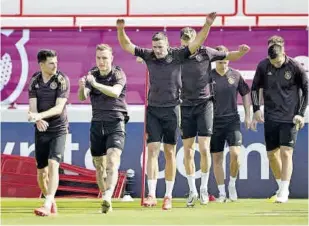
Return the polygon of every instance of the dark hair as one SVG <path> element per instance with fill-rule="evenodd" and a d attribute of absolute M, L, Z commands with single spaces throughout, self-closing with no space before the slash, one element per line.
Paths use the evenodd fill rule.
<path fill-rule="evenodd" d="M 156 32 L 152 37 L 152 41 L 156 41 L 165 40 L 167 41 L 168 40 L 167 35 L 163 32 Z"/>
<path fill-rule="evenodd" d="M 218 51 L 227 53 L 228 52 L 228 48 L 222 45 L 221 45 L 214 48 Z"/>
<path fill-rule="evenodd" d="M 40 50 L 37 55 L 38 64 L 39 63 L 44 62 L 46 61 L 48 57 L 56 57 L 57 55 L 57 53 L 53 50 L 43 49 L 45 50 Z"/>
<path fill-rule="evenodd" d="M 278 57 L 279 55 L 283 53 L 283 48 L 282 46 L 278 44 L 273 44 L 275 45 L 271 45 L 268 49 L 268 55 L 270 59 L 274 59 Z"/>
<path fill-rule="evenodd" d="M 284 39 L 280 36 L 275 35 L 275 36 L 270 37 L 268 40 L 268 45 L 273 44 L 271 45 L 275 44 L 278 44 L 283 46 L 284 44 Z"/>

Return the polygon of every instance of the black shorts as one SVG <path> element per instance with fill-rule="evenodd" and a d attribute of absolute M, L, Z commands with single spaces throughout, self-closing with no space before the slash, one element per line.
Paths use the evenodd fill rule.
<path fill-rule="evenodd" d="M 182 139 L 185 139 L 195 137 L 196 135 L 201 136 L 211 136 L 213 132 L 213 102 L 214 101 L 210 100 L 208 101 L 195 106 L 181 106 L 181 131 Z"/>
<path fill-rule="evenodd" d="M 101 156 L 106 155 L 107 150 L 110 148 L 116 148 L 121 150 L 121 152 L 124 148 L 125 136 L 125 122 L 122 120 L 116 120 L 114 121 L 92 121 L 91 123 L 90 134 L 90 147 L 92 156 Z"/>
<path fill-rule="evenodd" d="M 297 138 L 297 133 L 296 127 L 294 123 L 289 123 L 270 121 L 265 121 L 264 126 L 264 134 L 265 138 L 266 148 L 267 151 L 271 151 L 280 147 L 281 146 L 286 146 L 294 148 Z"/>
<path fill-rule="evenodd" d="M 146 116 L 146 130 L 148 138 L 147 139 L 147 143 L 157 142 L 161 142 L 163 137 L 163 143 L 167 144 L 171 144 L 173 145 L 177 143 L 179 123 L 180 123 L 180 106 L 170 107 L 158 107 L 148 106 Z"/>
<path fill-rule="evenodd" d="M 50 132 L 42 132 L 36 131 L 35 134 L 35 156 L 37 164 L 37 168 L 40 169 L 44 168 L 48 166 L 48 160 L 51 159 L 55 160 L 60 163 L 63 159 L 65 148 L 67 134 Z"/>
<path fill-rule="evenodd" d="M 232 121 L 228 122 L 223 125 L 214 124 L 214 132 L 211 138 L 210 151 L 212 153 L 216 153 L 224 151 L 225 141 L 227 142 L 229 146 L 241 146 L 242 144 L 242 135 L 240 131 L 240 122 L 241 121 L 237 120 L 236 121 Z"/>

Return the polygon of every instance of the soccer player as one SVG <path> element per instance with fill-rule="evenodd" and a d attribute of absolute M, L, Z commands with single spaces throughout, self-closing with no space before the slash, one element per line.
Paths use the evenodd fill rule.
<path fill-rule="evenodd" d="M 242 140 L 242 135 L 240 131 L 240 117 L 237 108 L 237 96 L 238 92 L 242 96 L 245 113 L 244 123 L 248 130 L 250 127 L 250 88 L 239 72 L 233 69 L 228 66 L 229 62 L 228 60 L 216 61 L 216 68 L 211 71 L 211 77 L 214 83 L 214 97 L 215 101 L 214 114 L 214 132 L 211 138 L 211 151 L 213 159 L 213 164 L 214 172 L 219 192 L 218 202 L 226 202 L 226 194 L 224 180 L 224 167 L 223 169 L 224 150 L 225 142 L 227 142 L 229 146 L 230 160 L 230 178 L 228 188 L 230 201 L 237 201 L 237 192 L 235 183 L 239 168 L 239 155 L 241 150 Z M 228 49 L 224 46 L 217 46 L 216 50 L 224 52 L 228 52 Z"/>
<path fill-rule="evenodd" d="M 253 81 L 251 91 L 251 97 L 253 106 L 254 116 L 251 128 L 256 129 L 256 122 L 264 122 L 264 133 L 267 153 L 271 168 L 278 185 L 278 189 L 275 196 L 275 201 L 279 203 L 284 203 L 288 201 L 289 193 L 289 185 L 292 173 L 293 165 L 292 157 L 298 129 L 304 127 L 304 116 L 308 101 L 308 78 L 302 66 L 292 58 L 286 55 L 284 49 L 284 38 L 275 35 L 268 40 L 268 57 L 260 62 L 257 67 Z M 264 108 L 264 115 L 260 109 L 259 94 L 261 88 L 263 90 Z M 302 91 L 300 96 L 300 90 Z"/>
<path fill-rule="evenodd" d="M 152 38 L 152 49 L 141 48 L 134 45 L 126 34 L 124 27 L 124 20 L 117 20 L 118 39 L 122 48 L 133 55 L 142 58 L 147 65 L 149 72 L 150 81 L 146 121 L 146 128 L 148 137 L 147 141 L 148 151 L 147 170 L 149 194 L 144 204 L 146 206 L 153 206 L 157 204 L 156 195 L 156 189 L 158 169 L 158 157 L 160 150 L 160 145 L 162 138 L 164 145 L 164 151 L 166 162 L 165 169 L 166 191 L 163 203 L 162 209 L 167 210 L 172 208 L 172 194 L 176 172 L 176 161 L 175 157 L 177 138 L 177 134 L 180 118 L 180 111 L 179 106 L 180 102 L 181 80 L 181 63 L 199 48 L 206 38 L 212 24 L 216 17 L 216 13 L 210 13 L 207 17 L 205 23 L 193 42 L 186 47 L 182 48 L 169 48 L 168 39 L 165 33 L 161 32 L 155 33 Z"/>
<path fill-rule="evenodd" d="M 195 138 L 198 134 L 198 142 L 201 159 L 200 158 L 201 175 L 200 198 L 200 204 L 206 204 L 209 202 L 208 189 L 208 184 L 209 172 L 211 164 L 210 147 L 210 142 L 213 131 L 213 86 L 210 75 L 211 67 L 211 62 L 219 60 L 226 60 L 221 62 L 235 61 L 239 59 L 247 53 L 251 49 L 246 45 L 241 45 L 238 51 L 233 51 L 229 52 L 225 51 L 220 51 L 207 47 L 203 46 L 182 63 L 182 89 L 181 98 L 183 101 L 181 105 L 181 122 L 182 138 L 184 146 L 184 161 L 190 192 L 187 201 L 187 206 L 194 206 L 198 196 L 198 194 L 195 183 L 195 164 L 194 160 L 195 146 Z M 194 40 L 196 36 L 195 30 L 189 27 L 186 27 L 181 30 L 180 34 L 182 46 L 186 46 Z"/>
<path fill-rule="evenodd" d="M 55 200 L 55 194 L 57 190 L 59 182 L 59 164 L 62 159 L 65 149 L 66 136 L 68 132 L 68 123 L 66 109 L 65 107 L 69 96 L 70 88 L 69 78 L 61 72 L 57 70 L 57 64 L 58 64 L 56 51 L 51 50 L 42 50 L 38 52 L 37 59 L 40 67 L 40 71 L 35 73 L 32 77 L 29 86 L 29 105 L 28 120 L 35 123 L 35 156 L 37 164 L 37 168 L 38 184 L 42 192 L 45 197 L 45 201 L 43 206 L 34 210 L 34 213 L 39 216 L 47 216 L 57 213 L 57 208 Z"/>
<path fill-rule="evenodd" d="M 106 44 L 101 44 L 96 47 L 96 67 L 92 68 L 88 74 L 79 80 L 79 86 L 78 95 L 80 100 L 85 101 L 90 94 L 92 109 L 92 116 L 90 132 L 91 152 L 96 170 L 96 177 L 99 188 L 102 193 L 102 213 L 107 213 L 112 210 L 112 205 L 111 200 L 118 178 L 118 170 L 120 165 L 121 155 L 124 148 L 125 136 L 125 123 L 127 119 L 127 105 L 125 100 L 126 92 L 126 77 L 121 68 L 112 64 L 113 60 L 112 48 Z M 106 154 L 106 191 L 104 184 L 105 165 L 103 160 Z"/>

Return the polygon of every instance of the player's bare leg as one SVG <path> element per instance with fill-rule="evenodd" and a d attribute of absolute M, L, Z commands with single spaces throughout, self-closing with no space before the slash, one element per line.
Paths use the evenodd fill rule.
<path fill-rule="evenodd" d="M 195 148 L 195 137 L 192 138 L 184 139 L 183 138 L 184 154 L 184 162 L 189 188 L 190 189 L 189 196 L 187 200 L 187 206 L 190 207 L 194 206 L 198 198 L 198 193 L 196 188 L 195 177 L 195 164 L 194 160 Z"/>
<path fill-rule="evenodd" d="M 240 151 L 240 146 L 231 146 L 230 149 L 230 179 L 228 187 L 229 193 L 229 197 L 231 201 L 237 201 L 237 196 L 236 183 L 235 185 L 236 180 L 240 165 L 239 157 Z"/>
<path fill-rule="evenodd" d="M 155 206 L 157 205 L 156 194 L 156 190 L 158 174 L 159 169 L 158 164 L 158 159 L 160 151 L 160 147 L 161 143 L 159 142 L 152 142 L 147 145 L 148 149 L 147 166 L 147 178 L 148 188 L 149 192 L 147 197 L 145 200 L 143 205 L 146 207 L 150 207 Z"/>
<path fill-rule="evenodd" d="M 122 151 L 120 149 L 116 148 L 110 148 L 107 150 L 106 161 L 107 164 L 106 169 L 107 174 L 106 181 L 106 190 L 103 198 L 102 209 L 102 213 L 107 213 L 111 211 L 112 211 L 112 204 L 111 202 L 113 193 L 117 183 L 118 179 L 118 171 L 120 164 L 120 160 Z"/>
<path fill-rule="evenodd" d="M 165 177 L 166 187 L 166 191 L 163 203 L 162 209 L 167 210 L 171 209 L 172 207 L 172 193 L 174 185 L 176 174 L 176 145 L 166 144 L 164 144 L 164 153 L 166 162 L 165 167 Z"/>
<path fill-rule="evenodd" d="M 48 185 L 48 167 L 46 167 L 42 169 L 38 169 L 37 172 L 37 178 L 38 184 L 44 197 L 46 197 L 47 193 Z"/>
<path fill-rule="evenodd" d="M 272 151 L 268 151 L 267 154 L 269 161 L 270 166 L 274 176 L 278 185 L 278 190 L 277 190 L 275 195 L 271 198 L 274 202 L 281 188 L 281 179 L 282 163 L 281 159 L 280 150 L 279 148 L 273 150 Z"/>
<path fill-rule="evenodd" d="M 293 148 L 285 146 L 281 146 L 280 149 L 282 165 L 281 176 L 281 187 L 279 192 L 277 196 L 276 202 L 284 203 L 288 201 L 289 191 L 289 185 L 293 169 L 293 159 L 292 161 L 293 153 Z"/>
<path fill-rule="evenodd" d="M 96 169 L 96 180 L 101 193 L 103 198 L 103 196 L 104 194 L 106 189 L 106 185 L 105 181 L 106 175 L 106 156 L 94 156 L 93 158 L 93 162 Z"/>
<path fill-rule="evenodd" d="M 211 164 L 210 145 L 210 143 L 211 137 L 201 136 L 198 137 L 199 149 L 201 158 L 200 160 L 201 174 L 201 178 L 200 197 L 200 202 L 203 206 L 203 204 L 208 204 L 209 200 L 208 191 L 208 185 L 209 175 Z"/>
<path fill-rule="evenodd" d="M 42 193 L 44 195 L 44 199 L 47 195 L 48 183 L 49 180 L 48 175 L 48 167 L 45 167 L 45 168 L 37 170 L 37 178 L 38 184 L 40 188 Z M 51 214 L 57 214 L 57 207 L 56 202 L 53 202 L 51 208 Z"/>
<path fill-rule="evenodd" d="M 223 166 L 224 152 L 222 151 L 220 152 L 212 153 L 213 163 L 213 167 L 214 173 L 218 188 L 219 192 L 219 196 L 217 200 L 217 202 L 221 202 L 221 203 L 226 201 L 226 195 L 224 179 L 224 170 Z"/>
<path fill-rule="evenodd" d="M 54 198 L 58 187 L 59 181 L 59 164 L 56 160 L 50 159 L 48 161 L 48 176 L 49 174 L 47 189 L 46 197 L 45 199 L 44 206 L 39 208 L 34 211 L 36 215 L 41 216 L 49 216 L 51 213 L 51 209 L 54 202 L 55 204 L 55 202 Z"/>

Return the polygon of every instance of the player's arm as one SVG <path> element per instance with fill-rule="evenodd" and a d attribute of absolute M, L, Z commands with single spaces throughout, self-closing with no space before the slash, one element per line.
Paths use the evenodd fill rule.
<path fill-rule="evenodd" d="M 306 109 L 308 104 L 308 78 L 306 73 L 304 69 L 302 68 L 300 68 L 300 77 L 299 81 L 300 85 L 300 89 L 302 90 L 302 95 L 300 99 L 301 100 L 300 107 L 298 113 L 299 115 L 304 116 L 305 114 Z"/>
<path fill-rule="evenodd" d="M 244 44 L 242 45 L 240 45 L 238 51 L 234 51 L 228 52 L 226 57 L 225 60 L 236 61 L 240 59 L 250 51 L 250 47 Z"/>
<path fill-rule="evenodd" d="M 30 122 L 32 122 L 32 112 L 37 114 L 38 111 L 37 106 L 37 95 L 36 90 L 34 87 L 34 83 L 35 77 L 33 77 L 30 82 L 29 89 L 28 88 L 29 92 L 28 94 L 29 96 L 29 103 L 28 120 Z M 39 120 L 35 122 L 37 129 L 41 132 L 42 132 L 46 131 L 49 125 L 45 120 Z"/>
<path fill-rule="evenodd" d="M 127 35 L 125 31 L 125 21 L 122 19 L 118 19 L 116 23 L 117 23 L 117 30 L 118 40 L 122 49 L 129 53 L 132 53 L 130 54 L 135 55 L 135 46 L 131 41 Z"/>
<path fill-rule="evenodd" d="M 56 101 L 56 105 L 48 110 L 43 112 L 41 112 L 39 113 L 40 117 L 40 119 L 44 119 L 59 115 L 62 113 L 67 101 L 67 98 L 57 98 Z"/>
<path fill-rule="evenodd" d="M 250 89 L 248 85 L 245 81 L 241 75 L 240 76 L 240 77 L 238 85 L 238 91 L 242 97 L 244 109 L 245 111 L 245 118 L 244 120 L 246 128 L 249 129 L 251 124 L 250 109 L 251 105 L 250 100 Z"/>
<path fill-rule="evenodd" d="M 120 95 L 123 88 L 123 86 L 119 84 L 113 85 L 114 86 L 109 86 L 101 84 L 94 82 L 96 83 L 92 84 L 93 87 L 106 95 L 114 98 L 118 98 Z"/>
<path fill-rule="evenodd" d="M 29 111 L 32 112 L 37 113 L 37 98 L 30 98 L 29 101 Z"/>
<path fill-rule="evenodd" d="M 242 96 L 244 111 L 245 109 L 245 116 L 246 118 L 250 118 L 250 110 L 251 104 L 250 97 L 250 93 L 247 94 L 243 96 Z"/>
<path fill-rule="evenodd" d="M 78 96 L 79 100 L 82 101 L 86 100 L 88 98 L 90 91 L 90 89 L 86 87 L 86 79 L 87 78 L 83 77 L 79 79 L 79 83 Z"/>
<path fill-rule="evenodd" d="M 260 110 L 260 89 L 263 88 L 263 73 L 260 65 L 258 65 L 258 66 L 255 73 L 251 88 L 251 100 L 253 107 L 254 119 L 258 121 L 259 122 L 264 122 L 264 119 Z"/>
<path fill-rule="evenodd" d="M 28 92 L 29 102 L 29 112 L 33 112 L 37 113 L 37 94 L 36 90 L 35 85 L 36 76 L 33 76 L 30 81 L 29 84 Z"/>
<path fill-rule="evenodd" d="M 209 31 L 216 17 L 216 12 L 212 12 L 206 17 L 206 21 L 199 33 L 197 35 L 194 41 L 191 42 L 188 46 L 188 48 L 191 54 L 195 53 L 199 47 L 203 44 L 207 37 L 209 33 Z"/>
<path fill-rule="evenodd" d="M 145 62 L 141 57 L 137 57 L 136 60 L 137 63 L 144 64 Z"/>
<path fill-rule="evenodd" d="M 308 78 L 306 73 L 304 69 L 301 65 L 297 65 L 298 67 L 298 73 L 297 78 L 296 80 L 302 92 L 302 94 L 300 98 L 299 109 L 297 114 L 294 118 L 293 121 L 294 123 L 299 125 L 299 128 L 302 128 L 304 125 L 304 117 L 308 103 Z"/>
<path fill-rule="evenodd" d="M 29 106 L 28 117 L 28 121 L 32 122 L 32 116 L 31 112 L 36 113 L 37 113 L 37 98 L 30 98 L 29 101 Z M 41 132 L 42 132 L 46 131 L 49 125 L 47 121 L 40 119 L 42 120 L 39 120 L 35 122 L 37 129 Z"/>
<path fill-rule="evenodd" d="M 94 88 L 106 95 L 114 98 L 118 98 L 120 95 L 126 82 L 126 79 L 122 72 L 121 72 L 116 76 L 118 76 L 116 84 L 112 86 L 104 85 L 97 82 L 92 74 L 88 74 L 87 76 L 87 80 L 91 85 Z"/>
<path fill-rule="evenodd" d="M 59 84 L 57 90 L 57 94 L 56 92 L 57 97 L 55 106 L 43 112 L 37 113 L 30 112 L 29 114 L 31 118 L 31 120 L 36 122 L 37 121 L 42 119 L 46 119 L 55 116 L 60 115 L 63 111 L 68 99 L 70 91 L 70 83 L 68 78 L 60 74 L 59 76 L 58 74 L 58 80 Z"/>

